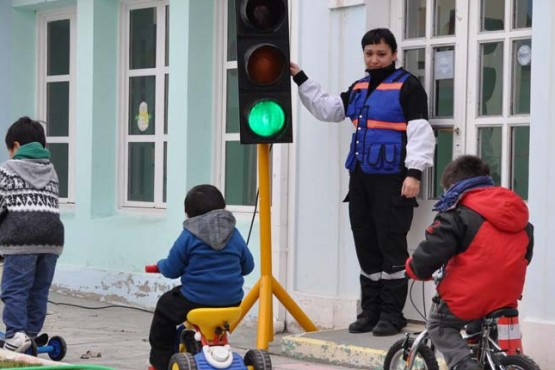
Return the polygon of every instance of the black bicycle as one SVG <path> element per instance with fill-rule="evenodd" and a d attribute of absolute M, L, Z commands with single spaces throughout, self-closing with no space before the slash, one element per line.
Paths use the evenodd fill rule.
<path fill-rule="evenodd" d="M 509 355 L 498 345 L 496 338 L 492 337 L 492 333 L 496 332 L 498 317 L 518 317 L 518 310 L 510 308 L 502 308 L 487 315 L 482 321 L 481 331 L 473 334 L 464 336 L 474 356 L 478 360 L 485 370 L 541 370 L 539 366 L 529 357 L 523 354 Z M 439 370 L 439 365 L 436 356 L 436 350 L 429 337 L 427 330 L 417 333 L 407 333 L 406 337 L 394 343 L 387 352 L 383 366 L 384 370 Z"/>

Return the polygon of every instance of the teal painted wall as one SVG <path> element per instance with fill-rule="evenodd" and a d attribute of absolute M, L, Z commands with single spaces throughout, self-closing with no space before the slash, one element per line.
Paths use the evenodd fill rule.
<path fill-rule="evenodd" d="M 75 90 L 75 149 L 76 163 L 75 186 L 75 205 L 63 205 L 61 212 L 66 231 L 65 249 L 59 261 L 59 272 L 85 268 L 97 271 L 112 271 L 132 274 L 141 273 L 146 265 L 164 257 L 180 232 L 184 218 L 183 202 L 187 189 L 199 183 L 214 183 L 214 99 L 215 1 L 199 0 L 170 0 L 170 67 L 168 117 L 168 178 L 166 210 L 118 209 L 118 157 L 120 150 L 119 107 L 120 19 L 121 3 L 114 0 L 39 1 L 35 0 L 14 0 L 10 15 L 13 44 L 9 48 L 12 55 L 13 81 L 18 81 L 18 86 L 9 92 L 12 103 L 11 116 L 17 117 L 23 114 L 35 115 L 36 77 L 36 28 L 35 11 L 72 7 L 76 11 Z M 258 226 L 254 227 L 250 249 L 258 262 Z M 246 237 L 250 223 L 250 216 L 238 218 L 238 227 Z M 254 275 L 247 279 L 247 285 L 252 285 L 258 277 Z M 86 280 L 73 284 L 85 288 Z M 102 281 L 104 286 L 115 282 Z M 2 37 L 0 44 L 8 42 Z M 8 75 L 0 75 L 5 81 Z"/>

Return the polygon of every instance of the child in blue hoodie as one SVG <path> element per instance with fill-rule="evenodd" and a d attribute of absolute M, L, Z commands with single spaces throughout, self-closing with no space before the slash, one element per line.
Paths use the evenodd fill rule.
<path fill-rule="evenodd" d="M 243 238 L 235 226 L 235 219 L 232 213 L 224 209 L 226 205 L 224 198 L 220 191 L 212 185 L 205 184 L 193 187 L 188 193 L 185 199 L 185 212 L 188 218 L 183 224 L 183 229 L 170 251 L 168 257 L 159 261 L 157 265 L 161 275 L 171 279 L 180 278 L 182 284 L 163 294 L 157 303 L 150 330 L 149 341 L 151 346 L 150 361 L 153 368 L 160 370 L 167 369 L 174 349 L 176 326 L 184 322 L 189 311 L 196 308 L 207 307 L 222 307 L 239 306 L 243 297 L 244 276 L 250 273 L 254 267 L 253 258 Z"/>

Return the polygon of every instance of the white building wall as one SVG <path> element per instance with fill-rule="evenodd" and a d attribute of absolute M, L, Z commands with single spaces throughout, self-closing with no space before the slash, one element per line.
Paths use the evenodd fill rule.
<path fill-rule="evenodd" d="M 552 339 L 555 335 L 555 290 L 553 286 L 555 279 L 555 271 L 553 267 L 555 260 L 555 236 L 553 232 L 555 215 L 555 194 L 552 186 L 555 182 L 555 167 L 553 163 L 553 143 L 555 139 L 555 114 L 553 110 L 555 99 L 555 45 L 555 29 L 552 24 L 555 17 L 555 4 L 549 0 L 534 1 L 533 15 L 531 104 L 530 145 L 530 170 L 529 207 L 531 215 L 531 221 L 535 226 L 535 240 L 534 257 L 529 269 L 521 312 L 521 322 L 523 333 L 523 345 L 526 353 L 530 355 L 545 369 L 555 369 L 555 356 Z"/>

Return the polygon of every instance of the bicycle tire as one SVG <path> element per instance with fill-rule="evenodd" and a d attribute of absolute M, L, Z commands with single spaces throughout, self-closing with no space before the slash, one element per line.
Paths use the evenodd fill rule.
<path fill-rule="evenodd" d="M 384 361 L 383 370 L 401 370 L 406 368 L 406 362 L 404 352 L 404 345 L 405 339 L 401 339 L 396 342 L 389 348 Z M 433 351 L 427 345 L 422 345 L 418 348 L 413 370 L 439 370 L 439 365 Z M 414 338 L 409 338 L 409 348 L 414 344 Z"/>
<path fill-rule="evenodd" d="M 508 355 L 500 358 L 500 363 L 504 366 L 506 370 L 541 370 L 538 364 L 533 360 L 529 357 L 525 355 Z"/>

